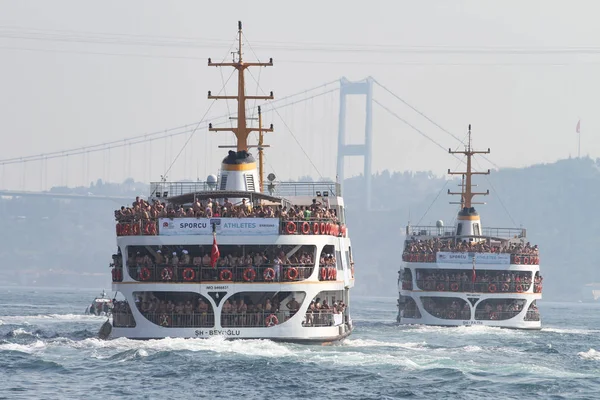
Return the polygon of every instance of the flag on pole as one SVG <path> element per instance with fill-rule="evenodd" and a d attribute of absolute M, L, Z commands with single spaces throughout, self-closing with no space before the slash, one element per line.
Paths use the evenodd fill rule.
<path fill-rule="evenodd" d="M 213 244 L 211 252 L 211 267 L 215 269 L 218 260 L 220 256 L 220 254 L 216 239 L 216 227 L 213 223 Z"/>
<path fill-rule="evenodd" d="M 580 133 L 580 120 L 579 120 L 576 126 L 576 133 Z"/>

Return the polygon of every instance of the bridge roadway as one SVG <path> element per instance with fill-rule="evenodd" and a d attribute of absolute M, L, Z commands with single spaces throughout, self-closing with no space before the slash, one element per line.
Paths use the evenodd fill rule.
<path fill-rule="evenodd" d="M 88 194 L 89 195 L 61 193 L 45 192 L 24 191 L 6 190 L 0 190 L 0 197 L 32 197 L 53 198 L 57 199 L 80 200 L 109 201 L 113 201 L 123 203 L 123 202 L 128 203 L 132 201 L 132 196 L 107 196 Z"/>

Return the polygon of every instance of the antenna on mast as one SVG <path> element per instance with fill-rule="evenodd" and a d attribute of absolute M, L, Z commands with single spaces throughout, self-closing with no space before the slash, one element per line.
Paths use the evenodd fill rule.
<path fill-rule="evenodd" d="M 237 61 L 235 55 L 231 63 L 213 63 L 210 57 L 208 60 L 208 66 L 222 67 L 223 66 L 230 66 L 234 68 L 238 71 L 238 90 L 236 96 L 213 96 L 209 90 L 208 95 L 208 99 L 212 99 L 237 100 L 238 104 L 237 111 L 237 123 L 235 127 L 231 128 L 214 128 L 209 123 L 209 131 L 217 132 L 222 131 L 232 131 L 235 135 L 237 139 L 236 148 L 238 152 L 247 152 L 248 148 L 247 140 L 250 133 L 254 131 L 269 132 L 273 132 L 273 125 L 268 128 L 252 128 L 247 126 L 246 109 L 246 100 L 270 100 L 274 99 L 273 92 L 268 96 L 247 96 L 245 93 L 245 84 L 244 71 L 249 67 L 262 67 L 273 66 L 273 60 L 271 57 L 268 63 L 251 63 L 243 62 L 242 39 L 243 35 L 242 30 L 242 22 L 238 20 L 238 40 Z"/>
<path fill-rule="evenodd" d="M 464 151 L 453 151 L 449 149 L 449 154 L 462 154 L 466 156 L 467 160 L 467 170 L 464 172 L 453 172 L 449 169 L 447 174 L 454 175 L 463 175 L 462 189 L 460 193 L 448 191 L 448 195 L 461 195 L 461 209 L 471 209 L 473 204 L 483 204 L 481 203 L 475 203 L 472 201 L 475 195 L 489 195 L 489 189 L 485 192 L 473 192 L 472 188 L 477 185 L 472 185 L 472 175 L 489 175 L 490 171 L 489 169 L 485 172 L 472 172 L 472 157 L 476 154 L 490 154 L 490 148 L 486 151 L 476 151 L 472 149 L 471 128 L 471 124 L 468 125 L 468 142 Z"/>

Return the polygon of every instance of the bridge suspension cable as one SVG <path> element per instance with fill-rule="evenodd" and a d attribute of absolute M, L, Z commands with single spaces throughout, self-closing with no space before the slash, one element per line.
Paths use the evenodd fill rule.
<path fill-rule="evenodd" d="M 173 137 L 191 133 L 198 129 L 208 128 L 208 124 L 203 124 L 202 120 L 197 122 L 162 130 L 98 144 L 27 156 L 19 157 L 14 157 L 0 160 L 0 165 L 19 164 L 30 162 L 60 158 L 87 153 L 91 153 L 140 144 Z M 282 104 L 281 103 L 299 96 L 308 94 L 339 82 L 336 80 L 327 82 L 321 85 L 274 100 L 264 103 L 265 111 L 274 111 L 336 91 L 339 87 L 319 92 L 313 95 Z M 219 122 L 213 122 L 213 126 L 228 124 L 230 115 L 222 115 L 212 119 Z"/>

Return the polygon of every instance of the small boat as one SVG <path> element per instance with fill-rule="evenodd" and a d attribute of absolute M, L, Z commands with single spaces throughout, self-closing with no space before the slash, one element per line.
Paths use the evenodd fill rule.
<path fill-rule="evenodd" d="M 89 314 L 99 316 L 104 315 L 108 316 L 112 313 L 113 305 L 112 299 L 107 296 L 105 291 L 103 290 L 101 296 L 95 298 L 90 305 L 86 310 L 85 314 Z"/>

